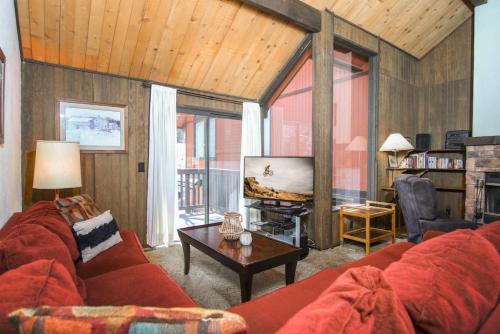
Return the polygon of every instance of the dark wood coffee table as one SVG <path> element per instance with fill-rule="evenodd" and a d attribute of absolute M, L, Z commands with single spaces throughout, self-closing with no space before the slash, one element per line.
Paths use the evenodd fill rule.
<path fill-rule="evenodd" d="M 252 233 L 253 243 L 249 246 L 242 246 L 239 240 L 233 241 L 228 241 L 224 240 L 218 229 L 221 223 L 215 223 L 198 226 L 178 229 L 178 233 L 182 244 L 184 255 L 184 273 L 188 275 L 190 267 L 190 247 L 191 245 L 239 274 L 241 293 L 241 299 L 243 303 L 251 299 L 252 279 L 254 274 L 285 264 L 285 281 L 287 285 L 294 282 L 296 266 L 301 252 L 299 248 L 265 237 L 256 233 Z"/>

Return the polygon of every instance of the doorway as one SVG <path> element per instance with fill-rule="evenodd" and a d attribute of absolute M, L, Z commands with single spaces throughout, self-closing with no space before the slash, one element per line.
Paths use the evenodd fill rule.
<path fill-rule="evenodd" d="M 179 108 L 177 114 L 177 149 L 176 156 L 179 217 L 176 228 L 205 224 L 222 221 L 225 211 L 238 211 L 239 202 L 240 180 L 241 124 L 241 117 L 236 115 L 229 115 L 201 110 L 195 110 Z"/>

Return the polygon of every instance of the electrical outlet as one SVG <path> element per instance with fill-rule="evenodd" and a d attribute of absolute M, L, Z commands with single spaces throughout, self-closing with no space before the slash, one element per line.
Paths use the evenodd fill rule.
<path fill-rule="evenodd" d="M 138 165 L 138 172 L 142 173 L 145 172 L 145 163 L 143 162 L 139 162 Z"/>

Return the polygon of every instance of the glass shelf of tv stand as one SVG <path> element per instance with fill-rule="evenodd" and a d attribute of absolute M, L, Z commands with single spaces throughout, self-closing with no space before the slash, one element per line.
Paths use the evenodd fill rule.
<path fill-rule="evenodd" d="M 310 209 L 303 205 L 297 205 L 289 207 L 285 206 L 280 206 L 266 205 L 259 201 L 244 206 L 247 211 L 245 225 L 246 229 L 252 232 L 257 233 L 275 240 L 289 244 L 300 248 L 301 230 L 301 217 L 310 213 Z M 250 213 L 255 210 L 261 212 L 267 212 L 279 215 L 286 218 L 292 226 L 287 228 L 280 224 L 281 219 L 276 220 L 272 219 L 267 221 L 259 221 L 254 219 L 257 218 Z M 279 225 L 277 226 L 268 226 L 264 227 L 264 225 L 269 225 L 274 223 Z M 269 232 L 270 228 L 274 232 Z"/>
<path fill-rule="evenodd" d="M 295 240 L 294 235 L 277 234 L 273 234 L 266 231 L 260 230 L 256 230 L 258 231 L 251 231 L 252 233 L 256 233 L 262 235 L 271 239 L 279 241 L 290 245 L 295 246 Z"/>

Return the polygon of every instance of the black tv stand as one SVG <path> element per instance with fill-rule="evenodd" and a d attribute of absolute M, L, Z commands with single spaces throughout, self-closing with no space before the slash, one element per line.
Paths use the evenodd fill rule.
<path fill-rule="evenodd" d="M 302 249 L 301 259 L 305 258 L 308 254 L 309 250 L 307 245 L 308 237 L 306 229 L 302 217 L 311 213 L 311 208 L 303 203 L 289 203 L 292 205 L 281 206 L 279 201 L 270 202 L 268 201 L 257 201 L 245 206 L 247 210 L 245 226 L 249 230 L 261 234 L 265 236 L 294 246 Z M 251 221 L 250 214 L 251 210 L 257 210 L 261 212 L 266 212 L 273 213 L 271 220 L 259 221 Z"/>
<path fill-rule="evenodd" d="M 267 201 L 258 201 L 253 203 L 246 206 L 246 207 L 256 209 L 262 211 L 266 211 L 273 212 L 281 214 L 289 215 L 298 216 L 309 213 L 309 209 L 306 205 L 302 204 L 295 204 L 288 202 L 283 202 L 292 204 L 284 206 L 280 205 L 280 201 L 277 201 L 273 204 Z"/>
<path fill-rule="evenodd" d="M 275 200 L 261 200 L 260 203 L 260 205 L 265 206 L 273 206 L 286 207 L 290 207 L 295 206 L 295 204 L 291 202 L 287 201 Z"/>

